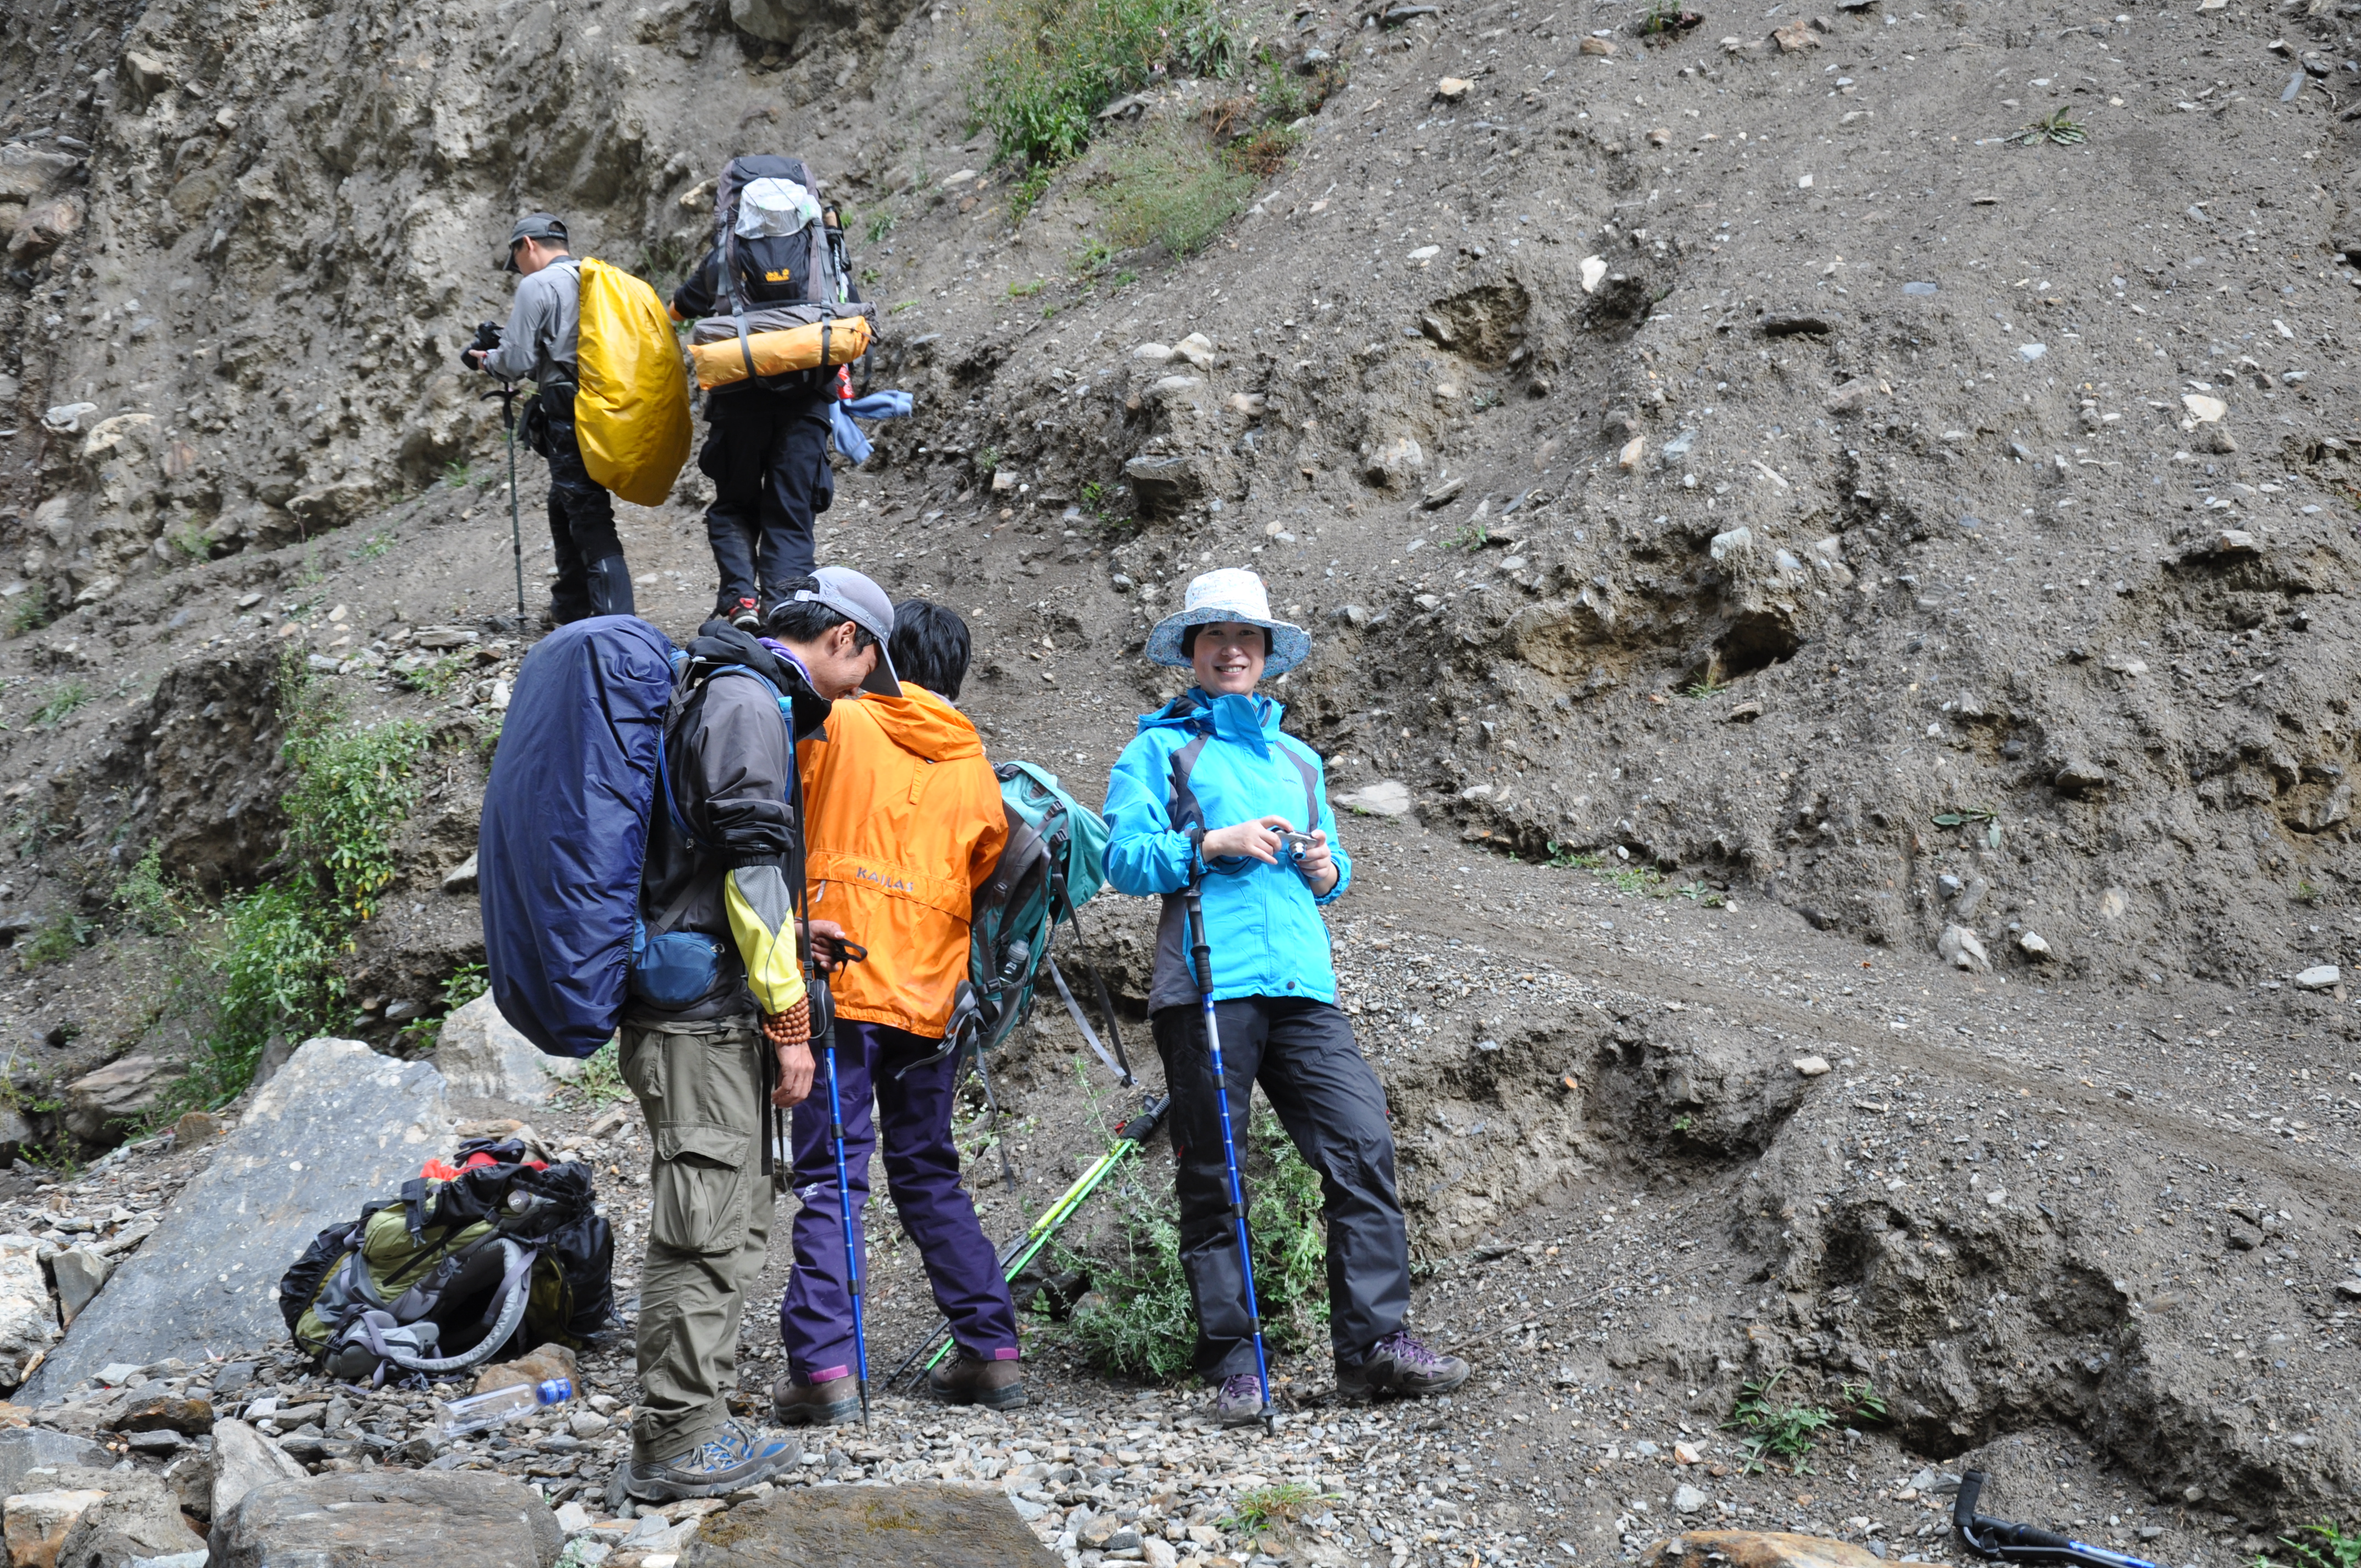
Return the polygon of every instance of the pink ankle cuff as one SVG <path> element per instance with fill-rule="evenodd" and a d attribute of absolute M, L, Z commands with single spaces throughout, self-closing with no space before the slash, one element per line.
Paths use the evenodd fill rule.
<path fill-rule="evenodd" d="M 999 1361 L 1018 1360 L 1022 1354 L 1018 1346 L 1002 1346 L 993 1352 L 993 1360 Z"/>
<path fill-rule="evenodd" d="M 807 1384 L 816 1385 L 843 1378 L 851 1375 L 850 1365 L 840 1365 L 836 1366 L 811 1370 L 806 1376 Z"/>

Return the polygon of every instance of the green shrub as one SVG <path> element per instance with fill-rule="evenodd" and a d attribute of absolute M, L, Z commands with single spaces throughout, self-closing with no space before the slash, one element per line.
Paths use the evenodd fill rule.
<path fill-rule="evenodd" d="M 1198 251 L 1245 207 L 1257 183 L 1254 176 L 1212 148 L 1193 130 L 1167 125 L 1113 158 L 1110 179 L 1097 192 L 1105 211 L 1104 228 L 1111 241 L 1126 248 L 1155 243 L 1175 257 Z"/>
<path fill-rule="evenodd" d="M 1169 1381 L 1190 1370 L 1196 1332 L 1191 1299 L 1180 1261 L 1176 1205 L 1168 1189 L 1154 1195 L 1134 1192 L 1114 1244 L 1115 1256 L 1089 1263 L 1101 1303 L 1085 1307 L 1071 1320 L 1071 1334 L 1091 1364 L 1108 1375 Z M 1246 1164 L 1257 1291 L 1267 1352 L 1274 1357 L 1312 1345 L 1323 1338 L 1329 1313 L 1320 1177 L 1302 1158 L 1268 1108 L 1259 1106 L 1251 1120 L 1250 1148 L 1239 1151 Z"/>
<path fill-rule="evenodd" d="M 188 891 L 162 871 L 159 849 L 152 845 L 115 890 L 114 901 L 137 928 L 151 936 L 165 936 L 184 928 L 188 923 Z"/>
<path fill-rule="evenodd" d="M 8 614 L 7 631 L 10 636 L 18 636 L 47 624 L 53 618 L 46 588 L 37 585 L 19 597 Z"/>
<path fill-rule="evenodd" d="M 88 688 L 82 682 L 68 682 L 59 687 L 34 715 L 33 722 L 39 726 L 54 726 L 89 702 L 91 696 Z"/>
<path fill-rule="evenodd" d="M 1088 147 L 1097 112 L 1117 96 L 1147 85 L 1160 65 L 1168 73 L 1228 75 L 1235 66 L 1239 40 L 1212 0 L 992 0 L 992 38 L 969 84 L 968 100 L 973 117 L 995 137 L 1000 156 L 1038 169 L 1068 161 Z"/>
<path fill-rule="evenodd" d="M 19 949 L 20 969 L 29 970 L 48 963 L 62 961 L 89 942 L 96 928 L 93 923 L 71 911 L 60 911 L 45 923 Z"/>

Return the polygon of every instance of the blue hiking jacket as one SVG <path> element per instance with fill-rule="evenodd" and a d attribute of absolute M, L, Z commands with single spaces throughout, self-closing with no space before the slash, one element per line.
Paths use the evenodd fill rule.
<path fill-rule="evenodd" d="M 1198 1005 L 1199 994 L 1189 962 L 1185 900 L 1178 895 L 1199 874 L 1216 1000 L 1257 996 L 1335 1002 L 1336 984 L 1327 932 L 1317 906 L 1343 896 L 1353 873 L 1326 797 L 1323 760 L 1302 741 L 1280 732 L 1282 705 L 1255 694 L 1212 697 L 1194 688 L 1159 711 L 1144 717 L 1112 773 L 1104 811 L 1112 834 L 1105 861 L 1108 882 L 1125 894 L 1165 894 L 1148 1006 Z M 1285 858 L 1273 866 L 1246 856 L 1197 861 L 1184 828 L 1191 819 L 1210 830 L 1275 814 L 1304 831 L 1309 818 L 1327 838 L 1339 874 L 1335 886 L 1321 899 Z M 1175 826 L 1173 757 L 1194 744 L 1186 781 L 1195 809 L 1183 800 Z"/>

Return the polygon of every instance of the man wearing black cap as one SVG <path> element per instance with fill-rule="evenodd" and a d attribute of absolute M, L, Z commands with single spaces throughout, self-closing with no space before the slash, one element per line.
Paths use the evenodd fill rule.
<path fill-rule="evenodd" d="M 548 614 L 555 625 L 595 615 L 635 613 L 631 582 L 615 526 L 610 495 L 587 471 L 578 445 L 574 417 L 579 326 L 579 263 L 568 253 L 566 225 L 554 214 L 534 212 L 517 221 L 501 269 L 522 275 L 509 322 L 496 350 L 467 350 L 467 362 L 505 382 L 535 381 L 539 391 L 525 417 L 525 440 L 548 460 L 551 476 L 547 507 L 557 574 Z"/>

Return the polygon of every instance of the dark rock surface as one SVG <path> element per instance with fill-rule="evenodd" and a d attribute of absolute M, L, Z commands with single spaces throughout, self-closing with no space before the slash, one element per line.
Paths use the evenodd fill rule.
<path fill-rule="evenodd" d="M 210 1541 L 212 1568 L 408 1568 L 430 1563 L 438 1568 L 548 1568 L 564 1546 L 555 1515 L 527 1486 L 504 1477 L 453 1472 L 381 1472 L 332 1475 L 266 1484 L 247 1493 L 236 1508 L 214 1520 Z"/>
<path fill-rule="evenodd" d="M 779 1494 L 713 1517 L 693 1539 L 682 1558 L 683 1568 L 838 1568 L 839 1564 L 862 1563 L 873 1568 L 1054 1568 L 1057 1560 L 1044 1549 L 1004 1497 L 975 1490 L 919 1486 L 884 1487 L 833 1487 Z"/>

